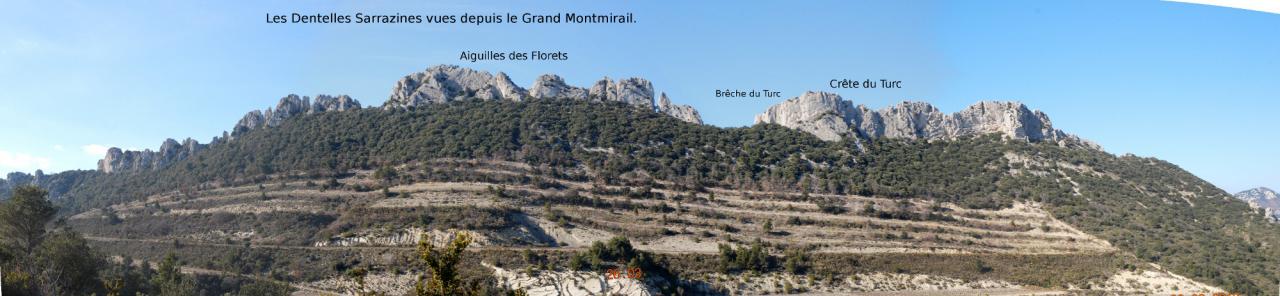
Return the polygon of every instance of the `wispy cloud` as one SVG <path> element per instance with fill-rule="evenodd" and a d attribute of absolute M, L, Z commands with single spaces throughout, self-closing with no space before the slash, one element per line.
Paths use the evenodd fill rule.
<path fill-rule="evenodd" d="M 0 171 L 21 171 L 28 172 L 36 170 L 49 170 L 52 161 L 46 157 L 40 157 L 22 153 L 16 153 L 3 150 L 0 150 Z"/>
<path fill-rule="evenodd" d="M 85 145 L 81 147 L 83 152 L 88 155 L 95 157 L 102 157 L 106 154 L 110 147 L 102 145 L 96 144 L 88 144 L 90 145 Z"/>
<path fill-rule="evenodd" d="M 40 51 L 41 44 L 35 41 L 26 39 L 15 39 L 17 40 L 12 40 L 0 47 L 0 55 L 22 54 Z"/>
<path fill-rule="evenodd" d="M 58 151 L 60 152 L 65 151 L 65 147 L 61 145 L 57 144 L 56 144 L 52 146 L 53 150 Z"/>

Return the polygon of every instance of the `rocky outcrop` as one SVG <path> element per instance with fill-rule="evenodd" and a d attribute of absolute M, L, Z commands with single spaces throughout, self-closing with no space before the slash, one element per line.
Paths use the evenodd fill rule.
<path fill-rule="evenodd" d="M 1237 193 L 1233 196 L 1246 202 L 1252 207 L 1256 209 L 1262 209 L 1266 215 L 1274 221 L 1280 221 L 1280 196 L 1274 191 L 1266 187 L 1259 187 Z"/>
<path fill-rule="evenodd" d="M 538 77 L 533 84 L 529 92 L 529 95 L 536 98 L 563 98 L 577 100 L 586 100 L 588 97 L 588 89 L 567 85 L 560 76 L 551 74 L 545 74 Z"/>
<path fill-rule="evenodd" d="M 629 78 L 620 80 L 615 82 L 608 77 L 604 77 L 593 85 L 588 92 L 589 99 L 599 101 L 609 101 L 620 102 L 636 106 L 641 108 L 654 109 L 654 90 L 651 82 L 642 78 Z"/>
<path fill-rule="evenodd" d="M 698 124 L 702 124 L 702 121 L 697 110 L 690 106 L 686 105 L 678 105 L 672 104 L 670 100 L 664 92 L 660 96 L 659 102 L 657 108 L 658 112 L 662 113 L 687 122 Z"/>
<path fill-rule="evenodd" d="M 384 108 L 402 108 L 434 103 L 443 103 L 465 98 L 472 97 L 487 100 L 504 99 L 514 101 L 521 101 L 528 92 L 517 86 L 503 72 L 493 76 L 487 72 L 479 71 L 454 65 L 441 65 L 429 68 L 425 71 L 408 75 L 399 80 L 396 84 L 389 99 L 384 103 Z"/>
<path fill-rule="evenodd" d="M 48 194 L 48 198 L 52 200 L 60 199 L 68 192 L 81 185 L 92 175 L 89 170 L 72 170 L 51 174 L 46 174 L 41 170 L 35 170 L 33 173 L 13 172 L 0 176 L 5 178 L 0 179 L 0 202 L 11 197 L 14 189 L 19 186 L 28 185 L 37 186 L 46 190 Z"/>
<path fill-rule="evenodd" d="M 591 100 L 598 101 L 606 101 L 616 93 L 615 88 L 617 87 L 609 77 L 605 77 L 593 84 L 588 93 Z"/>
<path fill-rule="evenodd" d="M 807 92 L 799 97 L 788 100 L 768 108 L 763 114 L 758 114 L 755 118 L 755 123 L 774 123 L 813 134 L 822 140 L 835 141 L 854 134 L 856 127 L 852 127 L 851 123 L 856 124 L 862 120 L 848 117 L 856 115 L 850 102 L 841 100 L 839 96 L 835 94 L 820 92 Z"/>
<path fill-rule="evenodd" d="M 639 279 L 623 277 L 611 280 L 606 274 L 595 271 L 545 271 L 534 273 L 506 269 L 486 263 L 482 263 L 483 266 L 492 269 L 495 277 L 507 288 L 525 291 L 529 295 L 549 296 L 554 295 L 603 295 L 640 296 L 661 295 L 658 291 L 651 288 L 643 281 Z M 703 293 L 689 293 L 693 294 L 705 294 Z"/>
<path fill-rule="evenodd" d="M 308 113 L 317 113 L 331 111 L 343 111 L 359 109 L 361 108 L 360 102 L 346 95 L 340 95 L 336 97 L 321 94 L 316 96 L 315 100 L 308 111 Z"/>
<path fill-rule="evenodd" d="M 45 176 L 42 170 L 36 170 L 34 174 L 29 174 L 21 172 L 12 172 L 7 174 L 5 179 L 0 181 L 5 181 L 10 184 L 17 185 L 34 184 L 38 184 L 40 180 Z"/>
<path fill-rule="evenodd" d="M 615 101 L 646 108 L 652 109 L 654 105 L 654 90 L 651 82 L 642 78 L 626 78 L 618 81 L 612 89 L 614 93 L 607 97 L 607 101 Z"/>
<path fill-rule="evenodd" d="M 260 110 L 253 110 L 244 115 L 233 128 L 230 135 L 239 135 L 254 129 L 264 126 L 266 121 L 262 111 Z"/>
<path fill-rule="evenodd" d="M 305 99 L 294 94 L 290 94 L 280 100 L 275 109 L 268 108 L 264 112 L 264 116 L 267 126 L 273 127 L 277 126 L 286 119 L 297 115 L 306 113 L 310 106 L 309 98 Z"/>
<path fill-rule="evenodd" d="M 498 100 L 522 101 L 527 97 L 543 99 L 566 99 L 619 102 L 670 115 L 688 122 L 702 123 L 697 111 L 686 105 L 662 104 L 655 104 L 655 92 L 651 82 L 642 78 L 628 78 L 615 81 L 606 76 L 588 88 L 577 87 L 566 84 L 560 76 L 549 74 L 539 76 L 528 91 L 514 84 L 506 74 L 500 72 L 495 75 L 482 71 L 478 71 L 453 65 L 439 65 L 428 68 L 423 72 L 407 75 L 396 84 L 389 99 L 384 105 L 385 109 L 404 108 L 428 104 L 441 103 L 468 98 L 476 98 L 486 100 Z"/>
<path fill-rule="evenodd" d="M 493 86 L 497 93 L 497 97 L 509 100 L 522 101 L 527 94 L 526 90 L 514 84 L 505 73 L 500 72 L 494 76 L 494 82 Z"/>
<path fill-rule="evenodd" d="M 42 170 L 36 170 L 34 175 L 21 172 L 12 172 L 5 175 L 3 179 L 0 179 L 0 201 L 10 198 L 15 188 L 24 185 L 35 185 L 45 187 L 41 183 L 46 177 Z M 55 194 L 58 191 L 50 191 L 50 198 L 56 197 Z"/>
<path fill-rule="evenodd" d="M 208 147 L 192 139 L 188 138 L 181 143 L 171 139 L 167 139 L 163 142 L 158 151 L 148 149 L 141 151 L 126 151 L 115 147 L 109 148 L 104 158 L 98 161 L 98 169 L 103 172 L 109 173 L 138 170 L 150 170 L 162 168 L 172 163 L 186 158 Z"/>
<path fill-rule="evenodd" d="M 834 141 L 846 138 L 865 139 L 885 137 L 890 138 L 925 139 L 953 139 L 966 136 L 996 134 L 1012 139 L 1036 142 L 1047 141 L 1066 146 L 1082 146 L 1099 149 L 1097 145 L 1053 128 L 1049 118 L 1043 112 L 1031 110 L 1021 103 L 1011 102 L 979 102 L 957 113 L 947 114 L 925 102 L 903 102 L 878 111 L 874 111 L 862 105 L 856 106 L 835 94 L 822 92 L 808 92 L 800 96 L 787 100 L 770 108 L 755 118 L 755 123 L 774 123 L 813 134 L 823 140 Z"/>
<path fill-rule="evenodd" d="M 291 94 L 280 99 L 274 109 L 256 110 L 248 112 L 232 129 L 230 136 L 235 137 L 252 130 L 264 127 L 273 127 L 277 126 L 289 118 L 304 114 L 334 111 L 343 111 L 360 109 L 362 104 L 346 95 L 341 95 L 336 97 L 322 94 L 316 96 L 316 101 L 312 103 L 310 97 Z"/>
<path fill-rule="evenodd" d="M 267 108 L 264 112 L 264 120 L 267 126 L 272 127 L 278 126 L 282 122 L 287 119 L 299 115 L 330 111 L 342 111 L 360 109 L 361 106 L 359 102 L 345 95 L 341 95 L 337 97 L 322 94 L 317 96 L 315 102 L 311 103 L 309 97 L 304 96 L 300 97 L 295 94 L 291 94 L 282 98 L 274 109 Z"/>
<path fill-rule="evenodd" d="M 305 114 L 335 111 L 357 110 L 361 108 L 360 102 L 345 95 L 335 96 L 317 95 L 314 104 L 309 97 L 291 94 L 280 99 L 274 108 L 250 111 L 239 120 L 229 133 L 224 132 L 221 137 L 216 137 L 208 144 L 201 144 L 190 138 L 181 142 L 171 139 L 164 141 L 158 150 L 128 151 L 113 147 L 108 150 L 106 155 L 98 163 L 98 170 L 107 173 L 161 169 L 172 163 L 185 159 L 211 145 L 233 139 L 251 130 L 267 127 L 276 127 L 289 118 Z"/>

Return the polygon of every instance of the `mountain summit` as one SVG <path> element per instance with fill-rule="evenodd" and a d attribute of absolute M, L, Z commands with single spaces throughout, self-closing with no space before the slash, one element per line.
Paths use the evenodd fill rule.
<path fill-rule="evenodd" d="M 1016 102 L 983 101 L 973 105 L 958 113 L 946 114 L 930 104 L 922 102 L 904 102 L 876 111 L 862 105 L 854 106 L 852 102 L 843 99 L 837 94 L 822 92 L 807 92 L 799 96 L 773 106 L 755 117 L 755 123 L 773 123 L 807 132 L 827 141 L 835 141 L 847 138 L 863 139 L 882 138 L 931 139 L 953 139 L 970 135 L 999 134 L 1007 138 L 1034 142 L 1045 141 L 1054 142 L 1064 146 L 1081 146 L 1100 149 L 1097 145 L 1053 128 L 1048 116 L 1037 110 L 1031 110 L 1023 104 Z"/>

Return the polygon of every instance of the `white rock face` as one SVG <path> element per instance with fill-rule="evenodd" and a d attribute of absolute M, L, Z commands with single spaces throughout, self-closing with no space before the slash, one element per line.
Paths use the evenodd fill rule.
<path fill-rule="evenodd" d="M 527 91 L 513 83 L 505 73 L 500 72 L 495 76 L 494 85 L 500 98 L 517 101 L 522 101 L 527 94 Z"/>
<path fill-rule="evenodd" d="M 1267 216 L 1274 221 L 1280 221 L 1280 196 L 1274 191 L 1266 187 L 1259 187 L 1237 193 L 1233 196 L 1246 202 L 1252 207 L 1258 209 L 1263 209 Z"/>
<path fill-rule="evenodd" d="M 560 76 L 551 74 L 545 74 L 538 77 L 535 81 L 529 92 L 530 96 L 537 98 L 562 98 L 578 100 L 586 100 L 588 97 L 588 90 L 586 89 L 567 85 Z"/>
<path fill-rule="evenodd" d="M 654 89 L 651 82 L 642 78 L 628 78 L 619 80 L 615 82 L 608 77 L 604 77 L 593 85 L 588 92 L 588 98 L 597 101 L 611 101 L 620 102 L 651 110 L 655 108 L 654 99 Z"/>
<path fill-rule="evenodd" d="M 1066 136 L 1062 132 L 1053 129 L 1047 116 L 1043 112 L 1029 110 L 1024 104 L 1012 102 L 1005 102 L 983 101 L 968 108 L 952 116 L 954 120 L 948 121 L 951 126 L 944 129 L 956 134 L 980 134 L 995 133 L 1008 135 L 1014 138 L 1037 139 L 1057 139 Z"/>
<path fill-rule="evenodd" d="M 883 126 L 883 133 L 873 135 L 877 137 L 902 138 L 921 139 L 944 133 L 943 128 L 945 115 L 933 106 L 923 102 L 903 102 L 895 106 L 879 111 L 877 120 L 869 122 L 873 125 Z"/>
<path fill-rule="evenodd" d="M 596 101 L 605 101 L 612 97 L 616 93 L 615 89 L 615 85 L 611 79 L 607 77 L 604 77 L 593 85 L 589 90 L 589 99 Z"/>
<path fill-rule="evenodd" d="M 670 100 L 665 93 L 661 93 L 657 109 L 660 112 L 684 121 L 697 124 L 702 124 L 699 113 L 693 107 L 686 105 L 678 105 L 672 104 Z"/>
<path fill-rule="evenodd" d="M 237 123 L 233 128 L 231 132 L 232 135 L 236 135 L 264 126 L 266 121 L 264 114 L 261 110 L 254 110 L 245 114 Z"/>
<path fill-rule="evenodd" d="M 640 280 L 627 278 L 617 279 L 610 279 L 604 274 L 596 272 L 570 271 L 540 271 L 535 274 L 528 274 L 520 271 L 508 270 L 481 262 L 484 266 L 493 269 L 494 276 L 511 289 L 524 289 L 531 296 L 589 295 L 611 295 L 642 296 L 655 295 L 658 294 Z"/>
<path fill-rule="evenodd" d="M 280 99 L 275 109 L 268 109 L 263 113 L 266 118 L 266 122 L 267 126 L 274 127 L 279 125 L 285 119 L 300 114 L 306 113 L 310 106 L 310 98 L 300 97 L 294 93 Z"/>
<path fill-rule="evenodd" d="M 808 92 L 798 97 L 790 99 L 771 107 L 755 118 L 755 123 L 774 123 L 813 134 L 823 140 L 834 141 L 846 138 L 868 138 L 953 139 L 966 136 L 990 134 L 998 134 L 1010 139 L 1039 142 L 1043 141 L 1100 149 L 1097 145 L 1053 128 L 1049 118 L 1042 112 L 1030 110 L 1024 104 L 1013 102 L 980 102 L 954 114 L 945 114 L 932 105 L 922 102 L 904 102 L 875 112 L 862 105 L 854 106 L 836 94 L 821 92 Z"/>
<path fill-rule="evenodd" d="M 654 90 L 651 82 L 642 78 L 626 78 L 618 81 L 613 88 L 615 93 L 607 99 L 610 101 L 615 101 L 637 106 L 643 108 L 654 109 Z"/>
<path fill-rule="evenodd" d="M 488 100 L 504 99 L 514 101 L 521 101 L 528 92 L 517 86 L 503 72 L 495 76 L 487 72 L 479 71 L 454 65 L 440 65 L 429 68 L 425 71 L 408 75 L 397 82 L 388 101 L 384 104 L 384 108 L 402 108 L 433 103 L 443 103 L 465 98 L 472 97 Z"/>
<path fill-rule="evenodd" d="M 835 141 L 854 134 L 855 128 L 849 124 L 859 121 L 847 121 L 845 117 L 855 113 L 850 102 L 841 100 L 840 96 L 835 94 L 822 92 L 807 92 L 798 97 L 793 98 L 771 107 L 763 113 L 756 115 L 755 123 L 774 123 L 813 134 L 822 140 Z"/>

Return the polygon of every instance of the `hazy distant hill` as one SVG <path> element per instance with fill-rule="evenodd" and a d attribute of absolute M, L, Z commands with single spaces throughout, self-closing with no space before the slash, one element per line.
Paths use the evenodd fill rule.
<path fill-rule="evenodd" d="M 1243 191 L 1235 194 L 1235 197 L 1247 202 L 1253 207 L 1262 209 L 1270 216 L 1276 219 L 1280 219 L 1280 197 L 1278 197 L 1276 192 L 1266 187 L 1259 187 Z"/>

